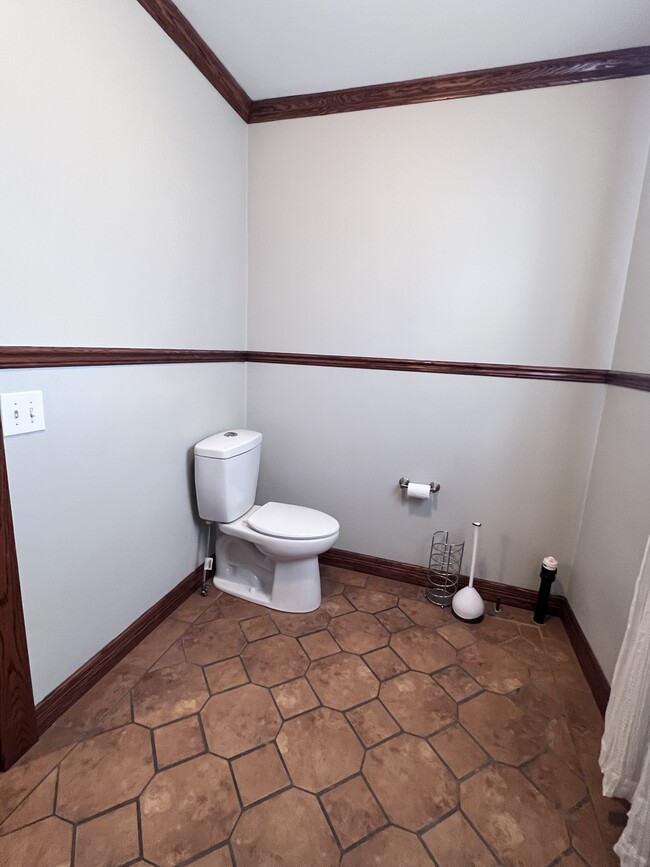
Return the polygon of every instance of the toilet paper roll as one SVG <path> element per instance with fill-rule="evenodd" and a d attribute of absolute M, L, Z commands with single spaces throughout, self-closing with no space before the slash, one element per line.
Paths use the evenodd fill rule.
<path fill-rule="evenodd" d="M 421 484 L 409 482 L 406 493 L 407 497 L 418 499 L 429 499 L 431 492 L 430 484 Z"/>

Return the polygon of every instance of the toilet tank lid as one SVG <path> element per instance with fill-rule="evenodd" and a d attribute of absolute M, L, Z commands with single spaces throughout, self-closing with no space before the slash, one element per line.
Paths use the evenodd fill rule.
<path fill-rule="evenodd" d="M 194 450 L 195 456 L 202 456 L 219 459 L 228 459 L 249 451 L 261 443 L 263 437 L 259 432 L 237 429 L 233 429 L 218 433 L 204 439 L 195 445 Z"/>
<path fill-rule="evenodd" d="M 248 519 L 248 525 L 261 534 L 275 537 L 291 539 L 315 539 L 324 538 L 338 532 L 340 528 L 338 521 L 330 515 L 310 508 L 274 502 L 269 502 L 257 509 Z"/>

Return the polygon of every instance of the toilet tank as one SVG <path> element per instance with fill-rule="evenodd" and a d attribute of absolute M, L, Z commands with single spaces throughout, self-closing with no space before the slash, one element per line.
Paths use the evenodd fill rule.
<path fill-rule="evenodd" d="M 199 514 L 203 520 L 221 523 L 230 523 L 243 515 L 254 505 L 258 478 L 262 436 L 259 432 L 243 430 L 231 430 L 215 434 L 197 443 L 194 449 L 195 459 L 195 482 Z"/>

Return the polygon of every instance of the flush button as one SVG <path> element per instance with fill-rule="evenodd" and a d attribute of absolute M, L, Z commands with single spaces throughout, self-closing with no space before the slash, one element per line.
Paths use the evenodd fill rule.
<path fill-rule="evenodd" d="M 229 431 L 224 434 L 225 437 L 237 437 L 238 435 L 237 433 L 233 431 Z"/>

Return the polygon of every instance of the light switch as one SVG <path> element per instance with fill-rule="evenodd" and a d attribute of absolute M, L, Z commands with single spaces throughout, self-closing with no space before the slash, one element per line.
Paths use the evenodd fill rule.
<path fill-rule="evenodd" d="M 8 393 L 0 394 L 0 412 L 4 437 L 44 430 L 45 426 L 43 402 L 43 391 L 29 391 L 31 392 Z"/>

